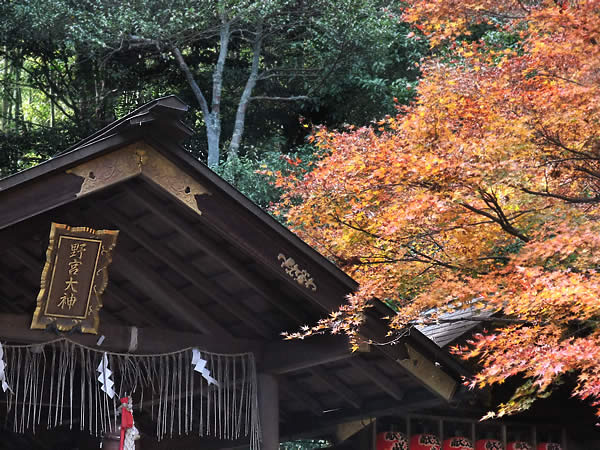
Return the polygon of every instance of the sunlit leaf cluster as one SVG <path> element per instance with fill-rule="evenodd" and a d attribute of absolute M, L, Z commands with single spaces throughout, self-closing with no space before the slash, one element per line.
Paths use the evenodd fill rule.
<path fill-rule="evenodd" d="M 313 171 L 303 176 L 280 176 L 277 182 L 287 193 L 280 207 L 296 232 L 359 281 L 361 286 L 344 307 L 309 330 L 343 332 L 358 340 L 362 314 L 374 298 L 393 303 L 398 313 L 390 320 L 391 333 L 414 325 L 439 321 L 442 313 L 470 307 L 495 311 L 495 321 L 456 352 L 478 360 L 480 370 L 469 384 L 482 387 L 519 376 L 528 380 L 509 402 L 500 406 L 497 414 L 513 413 L 529 406 L 532 400 L 545 394 L 567 374 L 576 374 L 578 382 L 573 395 L 600 401 L 600 298 L 600 236 L 600 1 L 408 0 L 405 16 L 440 51 L 422 63 L 423 76 L 414 103 L 370 127 L 337 131 L 318 129 L 313 138 L 324 154 Z"/>

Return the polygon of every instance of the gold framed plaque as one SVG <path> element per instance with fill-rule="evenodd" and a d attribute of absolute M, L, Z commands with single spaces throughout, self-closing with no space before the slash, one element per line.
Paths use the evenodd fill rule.
<path fill-rule="evenodd" d="M 46 254 L 46 261 L 41 277 L 40 289 L 32 322 L 31 329 L 45 329 L 50 326 L 54 326 L 60 331 L 69 331 L 77 327 L 83 333 L 97 334 L 99 323 L 99 312 L 102 306 L 101 296 L 108 283 L 108 267 L 112 260 L 112 252 L 116 245 L 119 230 L 96 230 L 84 227 L 71 227 L 67 225 L 52 223 L 48 248 Z"/>

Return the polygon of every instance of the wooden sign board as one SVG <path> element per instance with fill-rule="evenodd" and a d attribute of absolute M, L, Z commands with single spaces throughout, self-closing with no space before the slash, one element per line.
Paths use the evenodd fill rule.
<path fill-rule="evenodd" d="M 97 333 L 99 324 L 99 312 L 102 306 L 101 296 L 108 283 L 108 266 L 112 259 L 112 251 L 116 245 L 118 230 L 95 230 L 83 227 L 74 228 L 61 224 L 52 223 L 49 244 L 46 254 L 46 261 L 41 278 L 41 287 L 37 299 L 37 305 L 31 326 L 32 329 L 45 329 L 49 326 L 54 326 L 61 331 L 68 331 L 78 327 L 84 333 Z"/>

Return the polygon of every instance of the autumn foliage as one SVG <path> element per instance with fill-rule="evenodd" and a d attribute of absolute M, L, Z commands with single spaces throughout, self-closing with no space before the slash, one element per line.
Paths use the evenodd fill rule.
<path fill-rule="evenodd" d="M 499 415 L 516 412 L 547 391 L 568 372 L 576 375 L 578 382 L 573 395 L 600 402 L 600 272 L 600 62 L 600 1 L 452 0 L 409 0 L 405 18 L 415 25 L 414 39 L 428 37 L 434 56 L 422 63 L 423 76 L 414 104 L 399 109 L 398 116 L 385 118 L 372 127 L 339 131 L 317 130 L 314 138 L 323 155 L 312 171 L 302 176 L 281 176 L 276 183 L 287 191 L 280 209 L 297 233 L 360 282 L 361 288 L 340 311 L 318 324 L 311 332 L 330 329 L 357 338 L 362 314 L 374 297 L 393 303 L 399 312 L 390 320 L 391 333 L 411 325 L 436 322 L 444 312 L 461 308 L 479 308 L 496 311 L 496 322 L 459 351 L 464 357 L 478 358 L 481 370 L 471 382 L 475 387 L 498 383 L 518 374 L 529 380 L 518 393 L 498 410 Z M 512 38 L 511 44 L 473 37 L 474 29 Z"/>

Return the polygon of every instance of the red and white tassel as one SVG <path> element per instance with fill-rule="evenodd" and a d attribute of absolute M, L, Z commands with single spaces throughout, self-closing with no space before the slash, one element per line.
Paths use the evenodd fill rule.
<path fill-rule="evenodd" d="M 120 443 L 119 450 L 135 450 L 135 442 L 141 435 L 135 426 L 133 418 L 133 411 L 132 402 L 130 397 L 125 397 L 120 399 L 121 403 L 121 424 Z"/>

